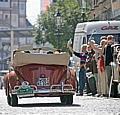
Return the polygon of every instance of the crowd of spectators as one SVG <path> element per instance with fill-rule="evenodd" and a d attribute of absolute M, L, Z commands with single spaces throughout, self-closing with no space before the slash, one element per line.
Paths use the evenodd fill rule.
<path fill-rule="evenodd" d="M 87 93 L 91 92 L 87 89 L 90 89 L 92 94 L 92 95 L 103 96 L 108 96 L 111 83 L 112 71 L 111 62 L 115 61 L 114 60 L 114 46 L 113 48 L 114 40 L 114 36 L 110 35 L 106 36 L 102 36 L 100 39 L 100 44 L 96 44 L 94 40 L 93 39 L 88 42 L 87 44 L 83 44 L 81 47 L 81 52 L 77 52 L 73 50 L 73 49 L 69 43 L 67 45 L 72 54 L 80 58 L 79 64 L 75 65 L 78 66 L 79 66 L 79 74 L 77 74 L 79 79 L 78 80 L 78 89 L 79 95 L 83 95 L 84 93 L 85 87 L 86 89 L 86 93 Z M 87 73 L 90 72 L 92 73 L 92 77 L 87 77 Z M 90 80 L 91 79 L 93 80 Z"/>

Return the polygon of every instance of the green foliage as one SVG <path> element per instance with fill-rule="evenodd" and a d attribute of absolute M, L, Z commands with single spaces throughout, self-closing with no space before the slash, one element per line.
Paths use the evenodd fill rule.
<path fill-rule="evenodd" d="M 67 0 L 61 1 L 63 0 L 57 0 L 57 2 L 53 4 L 49 7 L 48 11 L 42 14 L 38 17 L 37 24 L 35 26 L 35 42 L 38 44 L 42 43 L 43 39 L 42 34 L 42 29 L 45 29 L 45 36 L 44 41 L 48 41 L 56 47 L 58 46 L 58 38 L 59 40 L 60 49 L 61 49 L 65 51 L 67 49 L 66 46 L 67 42 L 69 39 L 74 37 L 74 33 L 76 25 L 80 22 L 83 21 L 82 16 L 80 5 L 78 4 L 77 0 Z M 59 10 L 61 14 L 62 20 L 61 27 L 60 25 L 59 30 L 56 25 L 56 19 L 55 15 L 58 10 Z"/>

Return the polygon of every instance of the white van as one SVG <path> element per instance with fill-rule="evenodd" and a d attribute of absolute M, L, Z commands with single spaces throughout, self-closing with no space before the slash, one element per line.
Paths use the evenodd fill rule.
<path fill-rule="evenodd" d="M 116 43 L 119 43 L 120 45 L 120 21 L 92 21 L 94 22 L 90 22 L 78 23 L 76 27 L 73 41 L 73 50 L 77 52 L 80 52 L 81 50 L 81 45 L 83 44 L 87 44 L 87 42 L 89 41 L 89 37 L 90 38 L 94 39 L 97 44 L 99 44 L 100 40 L 101 35 L 102 36 L 113 35 L 115 39 L 114 39 Z M 73 56 L 75 57 L 77 56 Z M 73 58 L 75 59 L 77 58 Z"/>

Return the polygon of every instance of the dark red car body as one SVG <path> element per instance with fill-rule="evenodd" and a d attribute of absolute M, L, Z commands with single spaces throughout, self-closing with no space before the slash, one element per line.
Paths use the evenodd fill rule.
<path fill-rule="evenodd" d="M 8 103 L 10 105 L 14 106 L 18 105 L 18 98 L 37 97 L 60 97 L 61 103 L 68 104 L 72 104 L 73 102 L 73 95 L 75 94 L 76 86 L 76 75 L 74 69 L 70 68 L 65 64 L 53 64 L 46 62 L 35 63 L 35 61 L 33 61 L 29 62 L 25 62 L 29 60 L 27 60 L 25 61 L 25 58 L 21 57 L 23 61 L 24 59 L 24 65 L 22 60 L 22 62 L 21 66 L 20 64 L 19 66 L 20 62 L 18 64 L 18 60 L 20 57 L 20 56 L 18 56 L 19 58 L 17 58 L 13 60 L 13 67 L 14 71 L 10 71 L 5 77 L 5 86 Z M 30 56 L 30 54 L 25 54 L 25 56 Z M 43 56 L 40 60 L 43 58 L 44 58 Z M 36 57 L 38 55 L 37 53 Z M 49 59 L 51 58 L 52 59 L 50 56 Z M 38 60 L 40 59 L 38 58 L 37 58 Z M 49 55 L 44 55 L 47 56 Z M 40 53 L 39 55 L 41 55 Z M 15 60 L 15 64 L 14 62 Z"/>

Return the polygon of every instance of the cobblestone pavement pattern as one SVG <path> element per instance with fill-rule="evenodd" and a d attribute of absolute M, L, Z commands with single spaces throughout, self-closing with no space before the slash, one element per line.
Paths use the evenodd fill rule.
<path fill-rule="evenodd" d="M 113 98 L 99 97 L 85 96 L 79 97 L 81 96 L 74 96 L 74 101 L 72 106 L 65 106 L 60 103 L 60 99 L 58 97 L 54 97 L 50 98 L 49 97 L 41 98 L 29 98 L 19 99 L 19 106 L 17 107 L 12 107 L 7 104 L 6 97 L 4 91 L 5 90 L 0 90 L 0 115 L 120 115 L 120 98 Z"/>

